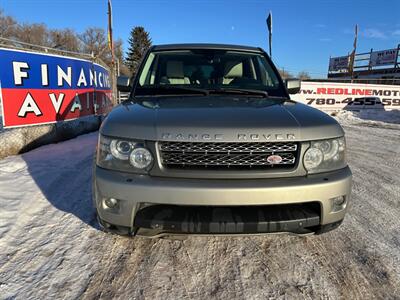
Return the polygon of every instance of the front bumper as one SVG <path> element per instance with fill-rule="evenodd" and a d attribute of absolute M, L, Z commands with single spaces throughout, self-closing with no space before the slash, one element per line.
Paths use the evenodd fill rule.
<path fill-rule="evenodd" d="M 156 177 L 141 175 L 130 174 L 102 169 L 96 166 L 94 172 L 93 192 L 94 200 L 100 220 L 105 223 L 130 228 L 129 232 L 135 233 L 137 229 L 134 225 L 143 224 L 150 224 L 148 228 L 152 226 L 149 222 L 139 222 L 135 219 L 138 215 L 139 210 L 152 205 L 176 205 L 180 206 L 222 207 L 236 207 L 241 206 L 245 207 L 274 205 L 274 207 L 287 204 L 294 205 L 314 202 L 319 204 L 318 223 L 324 225 L 338 223 L 344 218 L 348 205 L 339 211 L 333 213 L 331 199 L 340 196 L 345 196 L 347 201 L 350 199 L 352 173 L 348 167 L 332 172 L 299 177 L 267 179 L 191 179 Z M 297 232 L 293 226 L 275 226 L 276 230 L 269 230 L 271 224 L 267 224 L 262 230 L 256 233 L 275 231 Z M 120 200 L 115 208 L 108 208 L 104 203 L 105 198 L 114 198 Z M 297 227 L 302 227 L 306 224 L 315 225 L 316 219 L 312 218 L 304 223 L 304 216 L 297 220 Z M 165 231 L 174 232 L 170 227 L 158 227 L 157 235 Z M 155 227 L 138 230 L 139 234 L 155 228 Z M 247 233 L 230 231 L 226 233 Z"/>

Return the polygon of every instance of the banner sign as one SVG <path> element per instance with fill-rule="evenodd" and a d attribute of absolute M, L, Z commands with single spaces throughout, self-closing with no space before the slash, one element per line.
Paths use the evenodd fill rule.
<path fill-rule="evenodd" d="M 336 57 L 330 58 L 329 67 L 329 71 L 339 71 L 344 69 L 348 70 L 349 58 L 348 56 L 343 56 L 341 57 Z"/>
<path fill-rule="evenodd" d="M 107 113 L 113 105 L 111 99 L 112 95 L 109 74 L 108 70 L 101 66 L 90 61 L 69 57 L 0 48 L 0 100 L 2 104 L 3 122 L 4 127 L 15 127 L 51 123 L 64 120 L 70 120 L 89 115 Z"/>
<path fill-rule="evenodd" d="M 370 65 L 372 66 L 393 65 L 396 63 L 398 54 L 398 49 L 389 49 L 391 50 L 378 51 L 372 52 L 370 56 Z"/>
<path fill-rule="evenodd" d="M 311 106 L 323 110 L 337 110 L 344 109 L 348 110 L 371 109 L 386 109 L 384 110 L 400 109 L 400 86 L 388 85 L 358 84 L 326 82 L 301 82 L 301 89 L 299 93 L 291 96 L 291 99 Z"/>

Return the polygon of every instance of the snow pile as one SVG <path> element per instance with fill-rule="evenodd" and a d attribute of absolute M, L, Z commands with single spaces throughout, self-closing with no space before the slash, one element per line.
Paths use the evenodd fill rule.
<path fill-rule="evenodd" d="M 25 152 L 46 144 L 57 142 L 72 138 L 82 134 L 97 130 L 100 124 L 101 117 L 97 116 L 87 116 L 75 120 L 59 122 L 54 124 L 50 124 L 6 129 L 0 130 L 0 159 L 12 155 Z"/>
<path fill-rule="evenodd" d="M 371 125 L 382 126 L 386 124 L 384 123 L 400 124 L 400 110 L 393 110 L 389 111 L 381 110 L 369 110 L 351 111 L 341 110 L 330 115 L 334 116 L 341 124 L 367 124 Z"/>

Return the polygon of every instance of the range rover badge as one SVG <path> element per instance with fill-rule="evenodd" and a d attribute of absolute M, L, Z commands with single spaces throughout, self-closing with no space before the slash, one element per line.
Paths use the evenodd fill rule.
<path fill-rule="evenodd" d="M 267 162 L 271 164 L 278 164 L 282 162 L 282 157 L 278 155 L 271 155 L 267 157 Z"/>

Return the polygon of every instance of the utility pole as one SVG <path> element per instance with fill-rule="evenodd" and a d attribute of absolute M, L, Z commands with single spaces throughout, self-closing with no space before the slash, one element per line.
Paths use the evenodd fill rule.
<path fill-rule="evenodd" d="M 356 23 L 355 30 L 355 35 L 353 45 L 353 50 L 351 54 L 350 53 L 349 62 L 349 68 L 348 68 L 350 72 L 351 78 L 351 83 L 353 83 L 354 75 L 354 67 L 357 44 L 358 30 L 358 26 Z"/>

